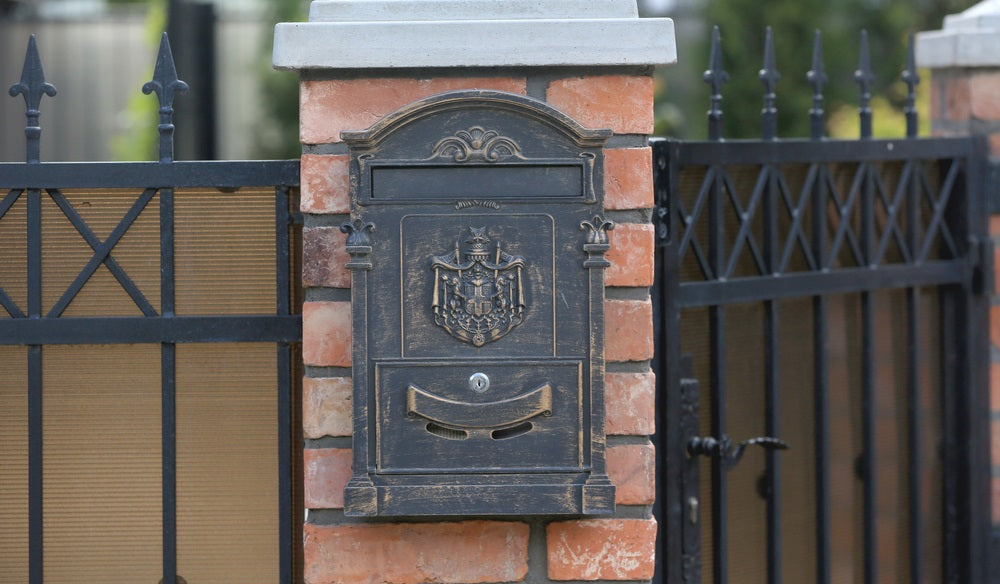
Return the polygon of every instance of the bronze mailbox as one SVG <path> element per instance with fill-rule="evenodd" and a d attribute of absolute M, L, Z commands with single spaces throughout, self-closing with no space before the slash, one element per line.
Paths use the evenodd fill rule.
<path fill-rule="evenodd" d="M 541 101 L 515 94 L 476 90 L 440 94 L 409 105 L 363 132 L 343 132 L 350 154 L 352 221 L 344 225 L 352 275 L 354 408 L 354 473 L 345 490 L 345 512 L 353 516 L 548 514 L 598 515 L 614 511 L 614 487 L 604 471 L 604 271 L 611 223 L 603 218 L 602 148 L 611 131 L 587 129 Z"/>

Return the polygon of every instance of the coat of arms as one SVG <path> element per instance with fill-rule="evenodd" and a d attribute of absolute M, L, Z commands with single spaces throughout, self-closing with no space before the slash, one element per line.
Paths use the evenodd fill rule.
<path fill-rule="evenodd" d="M 445 255 L 432 257 L 432 268 L 434 272 L 434 287 L 432 307 L 435 322 L 455 337 L 479 347 L 502 337 L 522 322 L 525 307 L 522 272 L 525 266 L 524 258 L 503 252 L 499 241 L 492 246 L 485 227 L 479 228 L 470 227 L 471 237 L 466 240 L 467 248 L 463 255 L 457 240 L 454 250 Z"/>

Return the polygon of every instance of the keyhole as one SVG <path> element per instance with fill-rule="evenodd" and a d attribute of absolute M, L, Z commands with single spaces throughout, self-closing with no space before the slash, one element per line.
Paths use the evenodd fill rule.
<path fill-rule="evenodd" d="M 487 375 L 478 372 L 469 377 L 469 388 L 478 393 L 482 393 L 488 390 L 490 385 L 490 380 Z"/>

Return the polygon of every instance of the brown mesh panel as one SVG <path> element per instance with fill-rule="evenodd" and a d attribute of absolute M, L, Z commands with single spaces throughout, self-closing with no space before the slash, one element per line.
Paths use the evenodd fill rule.
<path fill-rule="evenodd" d="M 27 407 L 27 351 L 25 347 L 11 346 L 0 346 L 0 407 L 0 582 L 28 582 L 28 430 Z"/>
<path fill-rule="evenodd" d="M 190 582 L 276 582 L 278 578 L 278 554 L 277 391 L 276 350 L 273 344 L 210 344 L 206 345 L 178 345 L 177 350 L 177 510 L 178 573 Z"/>
<path fill-rule="evenodd" d="M 110 346 L 82 345 L 78 346 L 48 346 L 43 349 L 44 504 L 44 568 L 46 584 L 78 582 L 129 583 L 159 581 L 161 563 L 160 345 L 130 345 Z"/>
<path fill-rule="evenodd" d="M 236 314 L 271 314 L 275 312 L 276 298 L 274 189 L 247 189 L 221 194 L 217 191 L 176 191 L 175 196 L 176 310 L 177 315 Z"/>

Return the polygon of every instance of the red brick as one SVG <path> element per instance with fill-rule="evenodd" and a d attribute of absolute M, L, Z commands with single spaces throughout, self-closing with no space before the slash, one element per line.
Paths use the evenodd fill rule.
<path fill-rule="evenodd" d="M 992 519 L 994 525 L 1000 524 L 1000 477 L 992 477 Z"/>
<path fill-rule="evenodd" d="M 993 121 L 1000 121 L 1000 72 L 993 71 L 975 74 L 970 77 L 968 85 L 970 103 L 969 107 L 972 117 L 980 120 Z"/>
<path fill-rule="evenodd" d="M 461 584 L 522 581 L 527 574 L 529 526 L 523 523 L 491 521 L 466 521 L 454 523 L 363 524 L 323 526 L 307 524 L 304 529 L 305 583 L 310 584 L 356 584 L 391 583 L 421 584 L 426 583 Z"/>
<path fill-rule="evenodd" d="M 627 148 L 605 150 L 605 169 L 604 176 L 605 198 L 605 208 L 613 210 L 619 210 L 653 208 L 654 204 L 652 174 L 652 157 L 650 148 Z"/>
<path fill-rule="evenodd" d="M 993 214 L 989 216 L 989 231 L 990 235 L 1000 236 L 1000 214 Z M 996 252 L 1000 255 L 1000 249 Z M 1000 257 L 1000 256 L 995 256 L 995 258 Z"/>
<path fill-rule="evenodd" d="M 1000 420 L 991 420 L 990 428 L 991 432 L 991 463 L 993 467 L 1000 467 Z"/>
<path fill-rule="evenodd" d="M 991 411 L 1000 411 L 1000 363 L 992 363 L 990 367 L 990 407 Z"/>
<path fill-rule="evenodd" d="M 336 143 L 341 141 L 340 132 L 344 130 L 363 130 L 405 105 L 422 98 L 448 91 L 463 89 L 491 89 L 526 94 L 526 78 L 492 77 L 458 78 L 444 77 L 428 79 L 394 78 L 373 78 L 315 81 L 304 81 L 300 87 L 300 140 L 306 144 Z"/>
<path fill-rule="evenodd" d="M 547 526 L 548 577 L 553 580 L 647 580 L 652 579 L 655 563 L 656 520 L 652 519 L 609 519 L 573 521 L 552 523 Z"/>
<path fill-rule="evenodd" d="M 650 300 L 607 300 L 605 304 L 606 356 L 607 361 L 648 361 L 653 355 L 652 306 Z"/>
<path fill-rule="evenodd" d="M 305 302 L 302 307 L 303 335 L 302 354 L 304 364 L 316 366 L 333 366 L 348 367 L 352 365 L 351 342 L 351 302 L 338 302 Z"/>
<path fill-rule="evenodd" d="M 300 177 L 301 186 L 300 193 L 300 208 L 303 213 L 322 214 L 348 213 L 349 209 L 349 158 L 344 155 L 329 156 L 304 154 L 301 158 Z"/>
<path fill-rule="evenodd" d="M 607 254 L 607 259 L 612 263 L 605 273 L 605 285 L 612 286 L 648 287 L 653 284 L 654 272 L 654 225 L 647 223 L 617 223 L 609 233 L 609 242 L 611 246 Z"/>
<path fill-rule="evenodd" d="M 302 419 L 303 433 L 305 438 L 313 439 L 325 436 L 351 436 L 353 429 L 353 384 L 352 379 L 347 377 L 335 378 L 313 378 L 307 377 L 303 379 L 302 394 Z"/>
<path fill-rule="evenodd" d="M 648 505 L 653 503 L 655 499 L 655 449 L 651 443 L 609 446 L 606 451 L 606 462 L 607 472 L 612 481 L 616 486 L 616 503 L 624 505 Z"/>
<path fill-rule="evenodd" d="M 311 449 L 307 448 L 303 452 L 304 484 L 304 507 L 311 509 L 339 509 L 344 507 L 344 488 L 351 476 L 352 453 L 351 449 Z"/>
<path fill-rule="evenodd" d="M 968 78 L 963 76 L 948 78 L 945 90 L 945 119 L 955 121 L 962 121 L 967 120 L 970 116 L 970 91 Z"/>
<path fill-rule="evenodd" d="M 346 238 L 339 228 L 331 227 L 314 227 L 303 229 L 302 238 L 302 286 L 310 287 L 350 288 L 351 280 L 349 271 L 345 266 L 350 259 L 345 246 Z"/>
<path fill-rule="evenodd" d="M 1000 305 L 994 305 L 990 307 L 990 335 L 991 341 L 994 347 L 1000 348 Z"/>
<path fill-rule="evenodd" d="M 607 75 L 565 78 L 552 81 L 547 90 L 545 100 L 588 128 L 609 128 L 618 134 L 651 134 L 653 130 L 653 104 L 654 84 L 651 76 L 635 76 Z"/>
<path fill-rule="evenodd" d="M 990 151 L 990 155 L 995 158 L 1000 156 L 1000 132 L 996 132 L 998 133 L 993 133 L 988 136 L 988 140 Z"/>
<path fill-rule="evenodd" d="M 606 414 L 606 435 L 652 435 L 655 431 L 655 375 L 651 372 L 644 373 L 607 373 L 605 392 Z"/>

